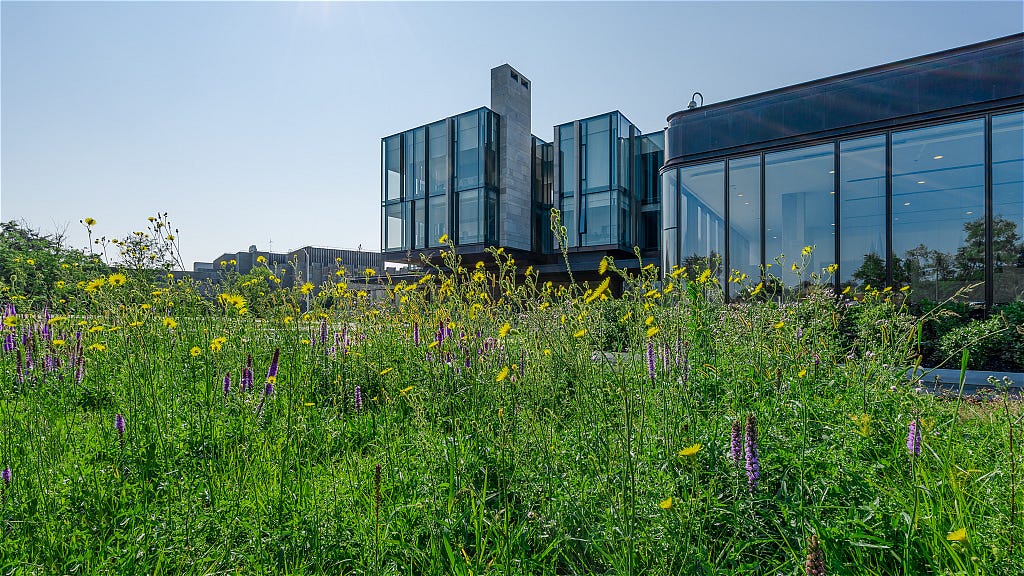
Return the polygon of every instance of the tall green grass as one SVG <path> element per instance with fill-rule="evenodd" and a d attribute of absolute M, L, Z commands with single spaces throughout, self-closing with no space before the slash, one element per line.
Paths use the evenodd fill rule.
<path fill-rule="evenodd" d="M 815 274 L 798 294 L 768 294 L 767 284 L 748 287 L 749 302 L 726 304 L 712 275 L 675 269 L 661 282 L 653 266 L 625 271 L 608 262 L 606 276 L 621 279 L 625 292 L 587 285 L 551 286 L 498 250 L 488 269 L 466 267 L 448 249 L 443 263 L 420 282 L 392 284 L 377 276 L 388 297 L 375 300 L 346 286 L 344 277 L 320 287 L 312 309 L 301 313 L 295 291 L 265 318 L 255 318 L 226 299 L 213 307 L 189 281 L 152 287 L 136 279 L 95 287 L 42 334 L 42 310 L 21 310 L 3 330 L 36 365 L 18 375 L 18 352 L 0 355 L 0 464 L 12 470 L 0 504 L 0 563 L 5 573 L 74 574 L 328 573 L 357 574 L 802 574 L 811 535 L 819 536 L 829 574 L 1020 574 L 1021 519 L 1012 509 L 1010 426 L 1021 417 L 1015 405 L 963 404 L 920 393 L 903 376 L 914 361 L 915 321 L 890 292 L 837 296 Z M 730 428 L 753 414 L 758 424 L 761 476 L 751 492 L 745 468 L 730 457 Z M 280 349 L 280 368 L 271 396 L 263 392 L 273 350 Z M 238 383 L 248 354 L 254 358 L 254 389 L 242 392 Z M 923 436 L 920 455 L 907 449 L 908 424 L 917 420 Z M 81 332 L 84 378 L 76 379 L 77 330 Z M 118 413 L 127 421 L 123 439 L 113 426 Z M 47 370 L 47 354 L 61 363 Z M 656 370 L 648 371 L 649 344 Z"/>

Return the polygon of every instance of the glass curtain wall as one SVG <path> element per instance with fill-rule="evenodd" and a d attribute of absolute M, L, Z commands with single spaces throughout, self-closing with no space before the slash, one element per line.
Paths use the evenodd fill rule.
<path fill-rule="evenodd" d="M 385 251 L 392 252 L 427 249 L 440 246 L 439 239 L 447 233 L 457 244 L 497 243 L 499 224 L 497 194 L 499 181 L 498 138 L 498 115 L 484 107 L 461 115 L 407 131 L 382 140 L 382 246 Z"/>
<path fill-rule="evenodd" d="M 634 180 L 637 184 L 635 192 L 639 201 L 640 209 L 638 240 L 641 249 L 648 250 L 654 250 L 660 248 L 661 224 L 661 213 L 660 209 L 661 195 L 661 179 L 657 174 L 664 160 L 664 132 L 658 132 L 653 134 L 641 136 L 638 140 L 639 151 L 636 155 L 637 163 Z"/>
<path fill-rule="evenodd" d="M 994 289 L 993 302 L 999 304 L 1024 299 L 1024 225 L 1024 111 L 992 117 L 991 137 L 992 187 L 992 248 Z"/>
<path fill-rule="evenodd" d="M 814 246 L 806 271 L 820 273 L 838 259 L 840 266 L 835 281 L 841 286 L 911 286 L 913 300 L 941 301 L 970 285 L 967 297 L 976 303 L 999 304 L 1024 299 L 1024 111 L 1014 112 L 834 141 L 817 145 L 728 160 L 728 266 L 755 279 L 760 264 L 771 265 L 780 254 L 786 254 L 785 269 L 771 271 L 791 286 L 801 280 L 789 268 L 801 259 L 804 246 Z M 667 170 L 662 176 L 662 248 L 666 272 L 675 264 L 690 265 L 721 253 L 723 180 L 720 175 L 721 161 Z M 986 185 L 991 189 L 991 221 L 986 216 Z M 986 133 L 990 133 L 990 148 L 986 151 Z"/>
<path fill-rule="evenodd" d="M 886 137 L 885 134 L 840 142 L 839 172 L 840 176 L 839 200 L 840 220 L 840 257 L 839 280 L 842 285 L 860 287 L 867 285 L 881 287 L 887 285 L 886 250 Z"/>
<path fill-rule="evenodd" d="M 708 269 L 721 281 L 724 265 L 725 231 L 725 207 L 724 190 L 725 180 L 724 161 L 681 168 L 679 174 L 679 233 L 681 237 L 681 264 L 687 268 L 687 272 L 691 277 Z"/>
<path fill-rule="evenodd" d="M 821 145 L 778 152 L 765 155 L 765 258 L 770 263 L 783 262 L 784 270 L 773 269 L 774 275 L 782 279 L 786 285 L 794 286 L 806 280 L 807 273 L 821 273 L 822 269 L 835 263 L 834 145 L 830 143 Z M 809 245 L 814 251 L 807 257 L 806 270 L 803 278 L 793 272 L 792 266 L 801 261 L 803 249 Z"/>
<path fill-rule="evenodd" d="M 746 275 L 748 284 L 757 284 L 761 274 L 761 163 L 760 155 L 746 158 L 731 159 L 728 164 L 729 182 L 728 202 L 729 206 L 729 268 Z M 730 283 L 730 295 L 734 295 L 742 289 L 743 285 Z"/>
<path fill-rule="evenodd" d="M 913 299 L 925 298 L 941 301 L 968 285 L 984 281 L 985 247 L 985 197 L 984 140 L 985 118 L 892 133 L 892 280 L 898 284 L 909 283 L 914 291 Z M 984 290 L 979 286 L 969 293 L 972 300 L 984 300 Z"/>
<path fill-rule="evenodd" d="M 579 222 L 580 244 L 584 246 L 593 246 L 611 244 L 616 235 L 615 224 L 615 216 L 617 212 L 617 204 L 611 197 L 612 168 L 615 160 L 612 150 L 612 127 L 610 114 L 582 121 L 580 132 L 580 186 L 582 191 Z"/>
<path fill-rule="evenodd" d="M 498 116 L 486 108 L 459 115 L 455 120 L 456 126 L 456 175 L 458 240 L 458 244 L 496 243 L 498 238 L 497 190 L 498 186 Z"/>

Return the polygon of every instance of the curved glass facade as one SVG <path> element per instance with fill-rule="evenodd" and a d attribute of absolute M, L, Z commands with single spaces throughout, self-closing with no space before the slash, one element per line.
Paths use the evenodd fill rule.
<path fill-rule="evenodd" d="M 837 288 L 892 285 L 912 287 L 914 299 L 943 300 L 959 292 L 972 301 L 998 304 L 1024 298 L 1024 111 L 1013 111 L 826 141 L 803 146 L 671 168 L 663 172 L 663 230 L 666 270 L 674 265 L 707 266 L 719 260 L 724 269 L 740 272 L 756 280 L 763 266 L 791 287 L 808 279 L 792 271 L 792 264 L 803 261 L 807 271 L 827 276 L 832 264 Z M 813 247 L 812 254 L 801 254 L 805 246 Z"/>

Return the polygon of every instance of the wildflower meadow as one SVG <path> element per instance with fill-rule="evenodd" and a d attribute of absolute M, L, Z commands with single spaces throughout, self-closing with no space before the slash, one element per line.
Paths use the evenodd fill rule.
<path fill-rule="evenodd" d="M 901 290 L 833 291 L 830 270 L 807 270 L 809 246 L 775 284 L 681 267 L 664 272 L 644 261 L 626 268 L 606 257 L 598 282 L 549 283 L 499 248 L 480 263 L 464 261 L 450 243 L 414 278 L 392 279 L 383 271 L 341 271 L 328 283 L 280 289 L 268 268 L 206 284 L 162 273 L 91 269 L 77 282 L 78 261 L 43 283 L 4 285 L 0 396 L 0 566 L 4 574 L 786 574 L 1023 574 L 1019 429 L 1021 413 L 1015 401 L 997 393 L 988 402 L 933 396 L 905 376 L 917 362 L 921 319 L 909 314 Z M 38 291 L 61 281 L 60 294 L 40 300 Z M 742 296 L 726 303 L 722 285 L 731 283 Z M 356 274 L 376 289 L 356 288 Z"/>

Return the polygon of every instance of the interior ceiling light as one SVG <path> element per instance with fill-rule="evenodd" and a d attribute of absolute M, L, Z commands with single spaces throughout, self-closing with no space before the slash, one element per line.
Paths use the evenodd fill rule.
<path fill-rule="evenodd" d="M 834 168 L 833 170 L 829 170 L 828 173 L 830 174 L 834 174 L 835 172 Z"/>
<path fill-rule="evenodd" d="M 925 184 L 925 181 L 924 180 L 921 180 L 917 181 L 917 184 Z"/>
<path fill-rule="evenodd" d="M 942 155 L 937 155 L 933 157 L 934 160 L 938 160 L 944 158 L 944 156 Z"/>
<path fill-rule="evenodd" d="M 910 202 L 906 202 L 902 205 L 907 206 L 911 205 L 911 203 Z"/>
<path fill-rule="evenodd" d="M 973 211 L 968 211 L 964 214 L 970 215 L 973 214 Z"/>

